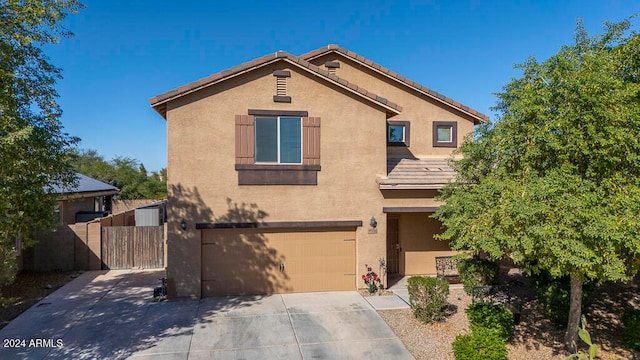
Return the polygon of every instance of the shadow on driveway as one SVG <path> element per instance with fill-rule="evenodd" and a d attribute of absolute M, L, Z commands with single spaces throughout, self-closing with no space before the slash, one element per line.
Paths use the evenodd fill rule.
<path fill-rule="evenodd" d="M 112 270 L 87 272 L 50 295 L 25 312 L 0 331 L 3 346 L 0 350 L 0 358 L 57 359 L 147 359 L 238 359 L 242 358 L 281 359 L 349 359 L 378 358 L 413 359 L 405 347 L 369 304 L 355 292 L 311 293 L 176 300 L 154 303 L 152 295 L 153 289 L 164 275 L 164 270 Z"/>

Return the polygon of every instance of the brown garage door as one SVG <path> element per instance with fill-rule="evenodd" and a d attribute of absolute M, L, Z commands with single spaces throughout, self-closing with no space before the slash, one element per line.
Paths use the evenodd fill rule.
<path fill-rule="evenodd" d="M 355 232 L 339 230 L 293 231 L 266 231 L 262 229 L 202 229 L 202 297 L 225 295 L 256 294 L 345 290 L 354 290 L 356 286 L 355 277 Z"/>

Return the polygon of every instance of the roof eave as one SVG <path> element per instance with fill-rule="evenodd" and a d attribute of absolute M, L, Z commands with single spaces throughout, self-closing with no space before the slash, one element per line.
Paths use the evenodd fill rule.
<path fill-rule="evenodd" d="M 392 73 L 399 76 L 406 80 L 404 81 L 396 77 L 391 75 L 391 71 L 365 58 L 354 53 L 350 54 L 351 52 L 334 44 L 331 44 L 326 47 L 315 50 L 300 56 L 303 60 L 310 61 L 332 52 L 340 54 L 342 56 L 357 62 L 362 65 L 383 76 L 405 86 L 421 93 L 436 101 L 456 110 L 474 119 L 474 124 L 477 125 L 489 121 L 489 116 L 476 111 L 478 115 L 468 110 L 473 110 L 464 105 L 456 106 L 444 100 L 445 96 L 416 83 L 394 72 Z M 415 86 L 411 85 L 406 81 L 411 81 Z"/>
<path fill-rule="evenodd" d="M 115 195 L 119 194 L 120 190 L 116 189 L 114 190 L 95 191 L 79 192 L 71 192 L 59 194 L 59 199 L 64 200 L 82 198 L 96 197 L 103 196 Z"/>
<path fill-rule="evenodd" d="M 233 71 L 234 68 L 217 73 L 208 77 L 170 91 L 149 99 L 150 104 L 166 121 L 166 106 L 168 102 L 238 76 L 281 60 L 286 62 L 315 76 L 321 77 L 326 81 L 333 83 L 345 90 L 383 108 L 388 115 L 392 116 L 401 114 L 402 107 L 384 98 L 370 92 L 336 76 L 328 73 L 324 73 L 319 69 L 312 69 L 311 66 L 315 66 L 306 61 L 283 52 L 278 52 L 275 57 L 262 61 L 264 57 L 238 66 L 243 70 Z M 248 67 L 247 64 L 253 64 Z"/>
<path fill-rule="evenodd" d="M 199 85 L 186 89 L 190 85 L 186 85 L 149 99 L 150 104 L 166 121 L 166 107 L 169 102 L 176 99 L 201 90 L 213 86 L 217 84 L 242 75 L 246 73 L 262 67 L 267 66 L 281 59 L 286 59 L 286 57 L 275 57 L 270 60 L 265 61 L 237 72 L 231 72 L 233 68 L 219 72 L 210 76 L 191 83 L 190 84 L 200 83 Z M 226 72 L 230 72 L 225 76 L 217 76 Z M 206 80 L 213 77 L 217 79 L 210 81 Z M 249 63 L 255 63 L 255 60 Z M 184 90 L 180 90 L 182 87 Z"/>

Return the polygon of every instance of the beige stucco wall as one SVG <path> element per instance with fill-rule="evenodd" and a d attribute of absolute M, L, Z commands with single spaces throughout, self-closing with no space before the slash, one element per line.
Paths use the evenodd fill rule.
<path fill-rule="evenodd" d="M 413 190 L 392 189 L 380 190 L 384 198 L 384 207 L 437 207 L 443 204 L 442 203 L 434 198 L 439 195 L 437 190 Z"/>
<path fill-rule="evenodd" d="M 178 296 L 200 296 L 200 231 L 195 229 L 195 223 L 217 221 L 249 221 L 257 219 L 268 222 L 276 221 L 361 220 L 364 226 L 356 230 L 357 264 L 358 280 L 366 263 L 371 264 L 385 257 L 386 223 L 383 211 L 383 198 L 375 178 L 386 173 L 386 116 L 384 110 L 369 103 L 334 86 L 327 86 L 298 68 L 281 62 L 228 81 L 216 88 L 203 90 L 168 104 L 167 119 L 168 141 L 168 229 L 168 276 L 174 281 Z M 318 186 L 239 186 L 235 167 L 235 115 L 246 115 L 248 109 L 307 110 L 310 117 L 321 117 L 321 170 L 318 174 Z M 287 79 L 287 94 L 293 98 L 290 104 L 273 102 L 277 82 L 271 73 L 276 69 L 290 70 L 292 76 Z M 378 221 L 377 233 L 369 234 L 369 220 L 373 215 Z M 179 223 L 184 218 L 189 226 L 185 232 L 180 229 Z"/>
<path fill-rule="evenodd" d="M 403 109 L 401 114 L 390 118 L 389 120 L 406 120 L 411 122 L 410 135 L 410 145 L 408 149 L 414 157 L 447 157 L 451 152 L 452 148 L 433 147 L 433 121 L 457 121 L 457 140 L 460 145 L 465 135 L 473 131 L 473 120 L 467 115 L 417 92 L 392 80 L 382 81 L 383 76 L 344 56 L 334 53 L 330 53 L 310 61 L 324 68 L 323 64 L 328 61 L 338 61 L 341 67 L 336 70 L 336 75 L 356 84 L 374 93 L 400 105 Z M 407 148 L 395 147 L 390 147 L 388 153 L 406 155 Z"/>
<path fill-rule="evenodd" d="M 435 256 L 447 256 L 455 254 L 449 247 L 447 242 L 434 239 L 434 235 L 442 232 L 441 225 L 439 221 L 430 217 L 433 213 L 408 213 L 404 214 L 399 214 L 399 240 L 401 249 L 400 254 L 400 273 L 407 275 L 436 275 L 435 260 Z"/>

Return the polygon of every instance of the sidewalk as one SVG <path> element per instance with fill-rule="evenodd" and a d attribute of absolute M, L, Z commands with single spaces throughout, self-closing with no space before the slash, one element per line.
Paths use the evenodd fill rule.
<path fill-rule="evenodd" d="M 365 296 L 364 299 L 376 310 L 385 310 L 406 309 L 410 308 L 409 294 L 407 288 L 408 279 L 412 276 L 403 276 L 405 277 L 389 278 L 388 282 L 390 285 L 387 289 L 396 295 L 384 296 Z M 462 284 L 450 284 L 450 289 L 455 289 L 462 288 Z"/>

